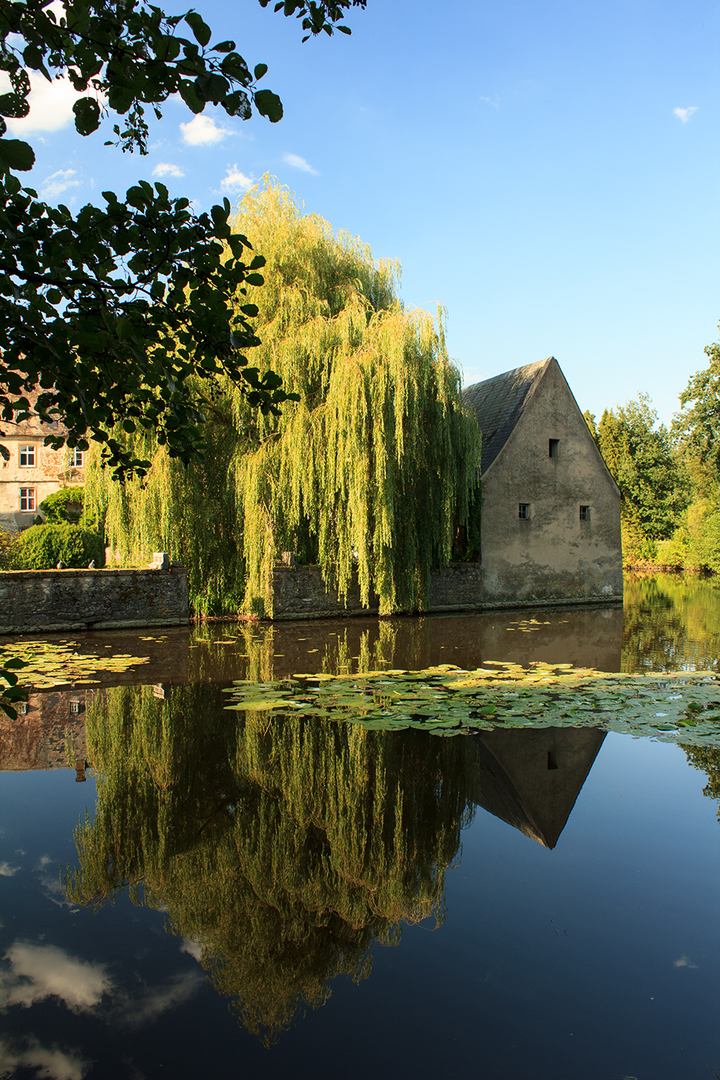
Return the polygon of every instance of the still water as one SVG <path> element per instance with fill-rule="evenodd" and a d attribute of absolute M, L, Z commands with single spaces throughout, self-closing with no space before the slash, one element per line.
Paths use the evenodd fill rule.
<path fill-rule="evenodd" d="M 234 679 L 270 680 L 291 673 L 425 668 L 442 662 L 472 668 L 490 660 L 563 663 L 609 671 L 717 669 L 720 664 L 720 591 L 712 581 L 661 576 L 627 580 L 625 606 L 382 621 L 358 620 L 247 628 L 230 623 L 184 631 L 56 636 L 77 658 L 71 682 L 61 684 L 50 650 L 45 683 L 16 722 L 0 721 L 0 1076 L 62 1080 L 214 1076 L 259 1078 L 472 1077 L 508 1080 L 704 1080 L 720 1073 L 720 847 L 720 749 L 693 749 L 589 729 L 495 730 L 473 737 L 442 738 L 419 731 L 383 732 L 298 716 L 229 712 L 223 688 Z"/>

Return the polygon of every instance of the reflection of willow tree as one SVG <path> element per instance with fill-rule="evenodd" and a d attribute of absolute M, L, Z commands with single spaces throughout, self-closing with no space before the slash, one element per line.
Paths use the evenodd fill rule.
<path fill-rule="evenodd" d="M 685 746 L 684 749 L 689 763 L 697 769 L 706 773 L 708 782 L 703 790 L 703 794 L 720 801 L 720 749 L 708 747 L 693 747 Z M 717 814 L 720 821 L 720 807 Z"/>
<path fill-rule="evenodd" d="M 622 666 L 623 671 L 652 670 L 674 670 L 687 667 L 700 670 L 715 667 L 720 656 L 720 608 L 717 585 L 704 577 L 658 574 L 653 576 L 629 575 L 625 579 L 623 627 Z"/>
<path fill-rule="evenodd" d="M 100 775 L 95 820 L 82 822 L 76 834 L 80 866 L 68 874 L 67 893 L 77 903 L 101 902 L 129 884 L 135 900 L 166 908 L 173 931 L 200 944 L 203 964 L 218 990 L 230 997 L 245 1026 L 270 1040 L 289 1023 L 300 1005 L 320 1006 L 330 994 L 328 980 L 343 972 L 358 980 L 370 972 L 372 942 L 396 943 L 401 924 L 441 915 L 445 870 L 458 851 L 460 830 L 472 812 L 463 795 L 461 741 L 367 731 L 355 726 L 259 713 L 245 715 L 223 711 L 220 692 L 195 685 L 175 688 L 167 701 L 156 700 L 147 688 L 117 688 L 89 706 L 87 722 L 88 754 Z"/>

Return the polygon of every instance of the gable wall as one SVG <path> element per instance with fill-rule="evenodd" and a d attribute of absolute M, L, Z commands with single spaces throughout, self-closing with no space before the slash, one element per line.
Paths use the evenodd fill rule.
<path fill-rule="evenodd" d="M 528 403 L 506 445 L 484 475 L 481 537 L 484 596 L 489 602 L 622 597 L 622 569 L 619 492 L 600 455 L 557 363 L 553 361 Z M 559 439 L 557 458 L 549 457 L 549 439 Z M 521 520 L 518 514 L 520 502 L 529 505 L 529 519 Z M 589 521 L 580 521 L 580 505 L 589 506 Z"/>

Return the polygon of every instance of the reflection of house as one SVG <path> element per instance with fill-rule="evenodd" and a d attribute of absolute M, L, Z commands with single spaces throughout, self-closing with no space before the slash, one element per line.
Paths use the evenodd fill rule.
<path fill-rule="evenodd" d="M 556 360 L 552 358 L 504 373 L 464 389 L 464 401 L 474 409 L 482 434 L 482 492 L 481 553 L 483 603 L 496 603 L 619 598 L 622 594 L 622 570 L 619 491 L 601 456 Z"/>
<path fill-rule="evenodd" d="M 56 450 L 44 445 L 46 435 L 66 435 L 66 430 L 60 423 L 44 424 L 34 415 L 27 420 L 19 423 L 0 422 L 0 441 L 11 454 L 8 461 L 0 457 L 0 528 L 14 533 L 32 525 L 37 517 L 40 504 L 49 495 L 63 487 L 82 485 L 84 481 L 84 452 L 66 447 Z"/>
<path fill-rule="evenodd" d="M 554 728 L 502 730 L 497 728 L 469 740 L 468 752 L 474 751 L 475 757 L 466 774 L 466 795 L 470 800 L 548 848 L 555 846 L 603 742 L 606 733 L 590 728 Z"/>

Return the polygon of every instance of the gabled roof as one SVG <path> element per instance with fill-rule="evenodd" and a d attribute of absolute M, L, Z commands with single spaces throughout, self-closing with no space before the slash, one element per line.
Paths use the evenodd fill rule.
<path fill-rule="evenodd" d="M 463 391 L 463 400 L 474 409 L 482 435 L 481 472 L 484 474 L 501 451 L 515 427 L 526 405 L 550 364 L 556 361 L 552 358 L 520 367 L 467 387 Z"/>

